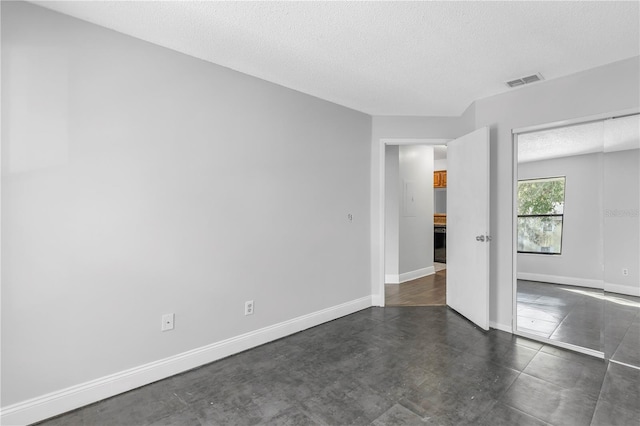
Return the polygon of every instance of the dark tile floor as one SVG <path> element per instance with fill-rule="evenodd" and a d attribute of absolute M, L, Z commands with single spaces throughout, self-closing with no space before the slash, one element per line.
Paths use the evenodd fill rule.
<path fill-rule="evenodd" d="M 604 334 L 605 354 L 607 358 L 627 364 L 640 367 L 640 297 L 627 296 L 613 293 L 605 293 L 604 316 Z"/>
<path fill-rule="evenodd" d="M 518 310 L 517 325 L 519 330 L 553 340 L 569 343 L 603 352 L 608 359 L 640 367 L 640 298 L 607 292 L 601 290 L 522 280 L 518 280 L 517 306 Z"/>
<path fill-rule="evenodd" d="M 602 330 L 604 323 L 604 305 L 602 299 L 603 290 L 601 290 L 522 280 L 518 280 L 517 301 L 517 326 L 519 330 L 553 340 L 560 341 L 603 352 Z"/>
<path fill-rule="evenodd" d="M 262 424 L 289 425 L 545 425 L 637 425 L 640 418 L 640 371 L 587 356 L 547 346 L 500 331 L 483 332 L 446 307 L 393 307 L 367 309 L 225 359 L 80 409 L 42 423 L 46 425 L 236 425 Z"/>

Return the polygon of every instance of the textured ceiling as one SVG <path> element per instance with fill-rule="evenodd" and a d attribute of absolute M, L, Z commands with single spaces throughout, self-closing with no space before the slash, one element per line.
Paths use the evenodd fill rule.
<path fill-rule="evenodd" d="M 518 159 L 519 163 L 600 152 L 612 152 L 640 148 L 640 115 L 634 115 L 614 119 L 547 130 L 524 134 L 518 136 Z"/>
<path fill-rule="evenodd" d="M 169 48 L 373 115 L 459 115 L 474 100 L 510 90 L 503 85 L 505 81 L 539 72 L 548 80 L 634 56 L 640 55 L 639 2 L 515 2 L 240 2 L 182 2 L 82 1 L 62 2 L 34 1 L 40 5 Z"/>

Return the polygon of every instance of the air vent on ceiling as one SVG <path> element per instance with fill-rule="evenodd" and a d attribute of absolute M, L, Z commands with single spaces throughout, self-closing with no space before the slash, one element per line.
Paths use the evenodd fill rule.
<path fill-rule="evenodd" d="M 505 82 L 507 83 L 505 84 L 511 88 L 521 86 L 527 84 L 532 83 L 543 80 L 542 74 L 538 73 L 532 75 L 523 77 L 509 81 Z"/>

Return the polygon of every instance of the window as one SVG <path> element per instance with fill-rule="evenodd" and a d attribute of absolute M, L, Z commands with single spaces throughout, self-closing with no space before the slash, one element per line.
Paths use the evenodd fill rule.
<path fill-rule="evenodd" d="M 565 177 L 553 177 L 518 181 L 518 253 L 524 253 L 561 254 L 564 204 L 565 192 Z"/>

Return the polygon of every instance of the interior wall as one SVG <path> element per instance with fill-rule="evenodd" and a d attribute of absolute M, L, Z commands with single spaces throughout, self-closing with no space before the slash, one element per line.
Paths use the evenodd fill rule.
<path fill-rule="evenodd" d="M 8 405 L 217 342 L 370 295 L 370 165 L 371 117 L 321 100 L 23 2 L 2 2 L 2 405 Z M 175 312 L 175 330 L 160 333 L 161 314 Z M 255 301 L 255 315 L 244 316 L 244 301 Z"/>
<path fill-rule="evenodd" d="M 604 155 L 604 247 L 605 261 L 604 268 L 605 290 L 612 292 L 635 296 L 640 296 L 640 219 L 640 149 L 624 150 L 626 151 L 608 152 Z M 627 269 L 628 275 L 624 275 L 623 269 Z"/>
<path fill-rule="evenodd" d="M 528 179 L 565 176 L 565 198 L 562 239 L 562 253 L 558 255 L 519 253 L 517 257 L 517 266 L 518 278 L 540 281 L 597 288 L 603 288 L 603 153 L 594 153 L 546 160 L 522 163 L 518 164 L 518 179 Z"/>
<path fill-rule="evenodd" d="M 563 77 L 530 85 L 492 97 L 476 101 L 475 114 L 475 127 L 489 126 L 491 130 L 491 232 L 494 238 L 491 244 L 491 292 L 490 315 L 493 326 L 509 330 L 512 323 L 513 285 L 513 234 L 512 229 L 513 201 L 513 145 L 512 130 L 532 126 L 640 107 L 640 56 Z"/>
<path fill-rule="evenodd" d="M 433 205 L 434 201 L 433 190 L 433 147 L 422 145 L 399 146 L 399 169 L 401 189 L 401 196 L 399 226 L 399 274 L 426 275 L 429 271 L 424 270 L 433 267 L 434 248 L 433 243 Z"/>
<path fill-rule="evenodd" d="M 446 159 L 439 159 L 434 161 L 434 170 L 447 170 L 447 164 Z"/>
<path fill-rule="evenodd" d="M 400 213 L 400 191 L 399 150 L 399 146 L 395 145 L 387 145 L 385 149 L 385 244 L 385 282 L 390 283 L 398 280 L 399 272 L 399 235 Z"/>
<path fill-rule="evenodd" d="M 473 119 L 469 118 L 476 112 L 473 103 L 461 117 L 429 117 L 407 116 L 374 116 L 372 131 L 373 136 L 379 139 L 384 138 L 414 138 L 453 139 L 458 137 L 473 130 Z"/>

